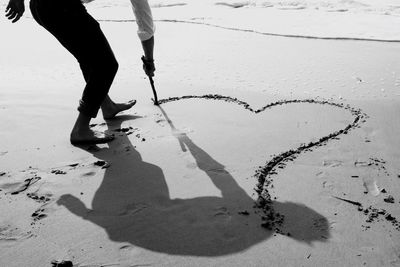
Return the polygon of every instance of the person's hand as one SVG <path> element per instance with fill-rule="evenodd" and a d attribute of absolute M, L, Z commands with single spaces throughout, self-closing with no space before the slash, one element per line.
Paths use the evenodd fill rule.
<path fill-rule="evenodd" d="M 143 69 L 145 72 L 147 76 L 152 77 L 154 76 L 155 67 L 153 59 L 146 59 L 145 56 L 143 56 L 141 57 L 143 64 Z"/>
<path fill-rule="evenodd" d="M 25 10 L 24 0 L 10 0 L 5 10 L 6 14 L 5 16 L 14 23 L 18 21 L 22 16 Z"/>

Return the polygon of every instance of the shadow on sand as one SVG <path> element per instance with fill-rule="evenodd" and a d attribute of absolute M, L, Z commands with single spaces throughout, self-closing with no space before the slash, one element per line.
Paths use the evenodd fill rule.
<path fill-rule="evenodd" d="M 106 169 L 103 181 L 95 195 L 92 204 L 92 209 L 87 209 L 79 199 L 71 195 L 62 195 L 57 203 L 66 207 L 70 212 L 103 228 L 112 241 L 125 242 L 153 251 L 177 255 L 218 256 L 239 252 L 267 239 L 276 233 L 261 227 L 261 220 L 254 207 L 254 200 L 238 185 L 233 177 L 223 166 L 193 142 L 186 134 L 178 133 L 170 120 L 166 117 L 181 145 L 182 149 L 193 156 L 199 169 L 204 172 L 221 192 L 222 197 L 198 197 L 190 199 L 171 199 L 162 168 L 142 160 L 141 156 L 131 143 L 128 137 L 123 133 L 110 143 L 108 149 L 103 149 L 96 152 L 90 151 L 95 157 L 111 163 L 111 167 Z M 329 229 L 327 219 L 306 206 L 290 202 L 282 202 L 274 201 L 275 210 L 285 215 L 285 224 L 281 227 L 284 232 L 290 232 L 290 238 L 310 244 L 314 241 L 326 241 L 329 237 Z M 132 120 L 138 118 L 131 116 L 121 116 L 107 123 L 109 130 L 118 129 L 124 120 Z M 250 215 L 238 214 L 242 210 L 247 210 Z M 160 108 L 165 117 L 165 111 Z"/>

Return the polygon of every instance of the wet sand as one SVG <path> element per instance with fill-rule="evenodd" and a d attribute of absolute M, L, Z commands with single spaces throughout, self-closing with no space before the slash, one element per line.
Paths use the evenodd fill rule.
<path fill-rule="evenodd" d="M 399 264 L 400 172 L 398 146 L 400 101 L 397 91 L 400 48 L 396 43 L 349 41 L 308 40 L 266 36 L 243 32 L 176 23 L 158 23 L 155 82 L 161 105 L 153 106 L 151 88 L 141 69 L 141 48 L 136 36 L 134 24 L 103 22 L 102 26 L 120 63 L 120 69 L 110 93 L 116 100 L 138 99 L 137 105 L 113 121 L 104 122 L 100 115 L 92 124 L 93 129 L 112 131 L 118 138 L 109 144 L 77 148 L 69 144 L 69 132 L 76 115 L 76 106 L 83 84 L 78 65 L 53 38 L 30 20 L 26 19 L 16 26 L 1 22 L 2 29 L 14 37 L 0 43 L 3 53 L 0 65 L 3 81 L 0 87 L 0 213 L 5 214 L 0 221 L 0 266 L 49 266 L 54 259 L 70 260 L 78 266 L 190 266 L 299 266 L 394 266 Z"/>

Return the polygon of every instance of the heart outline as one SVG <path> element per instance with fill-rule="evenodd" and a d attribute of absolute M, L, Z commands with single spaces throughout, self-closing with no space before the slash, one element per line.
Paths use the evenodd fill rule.
<path fill-rule="evenodd" d="M 361 124 L 366 122 L 366 119 L 370 117 L 360 109 L 354 108 L 348 104 L 338 103 L 332 101 L 320 99 L 311 99 L 313 98 L 303 99 L 279 100 L 268 104 L 258 109 L 253 108 L 246 102 L 233 97 L 216 94 L 207 94 L 205 95 L 188 95 L 177 97 L 170 97 L 165 99 L 161 99 L 157 102 L 160 105 L 182 100 L 193 99 L 217 100 L 236 104 L 251 112 L 256 114 L 279 105 L 286 105 L 296 103 L 327 105 L 343 109 L 349 111 L 354 118 L 353 122 L 347 124 L 345 128 L 338 130 L 320 138 L 316 141 L 306 144 L 302 143 L 299 147 L 281 153 L 277 155 L 272 155 L 272 159 L 266 162 L 263 166 L 259 166 L 254 175 L 257 180 L 256 188 L 254 188 L 257 194 L 256 207 L 264 213 L 262 217 L 262 226 L 270 230 L 274 228 L 277 232 L 281 232 L 277 227 L 283 224 L 284 216 L 276 212 L 273 207 L 273 203 L 271 195 L 268 190 L 271 188 L 273 180 L 272 176 L 278 174 L 277 170 L 280 166 L 284 167 L 290 161 L 292 161 L 305 152 L 311 151 L 316 148 L 327 144 L 330 140 L 339 139 L 339 136 L 343 135 L 356 128 L 360 127 Z"/>

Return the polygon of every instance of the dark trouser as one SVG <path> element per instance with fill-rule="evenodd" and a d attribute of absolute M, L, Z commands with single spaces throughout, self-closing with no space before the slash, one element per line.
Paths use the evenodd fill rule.
<path fill-rule="evenodd" d="M 101 30 L 97 21 L 89 15 L 80 0 L 30 0 L 30 8 L 34 19 L 42 26 L 58 39 L 58 40 L 78 61 L 86 82 L 82 97 L 78 109 L 82 113 L 87 116 L 96 117 L 101 104 L 108 93 L 110 87 L 116 74 L 118 68 L 118 64 L 116 60 L 109 44 Z"/>

